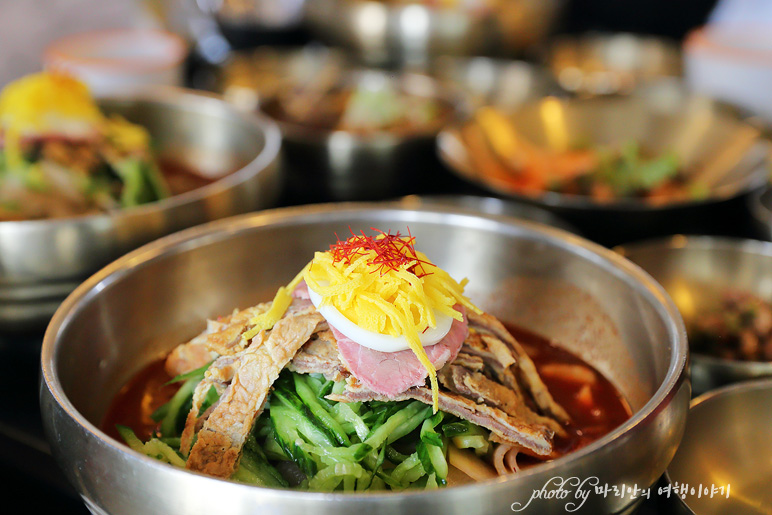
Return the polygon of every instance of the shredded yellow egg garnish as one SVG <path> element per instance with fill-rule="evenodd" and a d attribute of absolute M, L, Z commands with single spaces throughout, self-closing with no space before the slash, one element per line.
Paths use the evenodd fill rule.
<path fill-rule="evenodd" d="M 429 373 L 433 395 L 434 411 L 438 410 L 438 388 L 436 372 L 420 341 L 419 335 L 428 328 L 436 326 L 435 313 L 441 313 L 460 321 L 464 318 L 454 307 L 457 303 L 478 313 L 481 312 L 463 294 L 466 279 L 458 283 L 446 272 L 435 265 L 422 253 L 413 249 L 413 239 L 382 233 L 378 237 L 354 236 L 327 252 L 317 252 L 303 276 L 310 289 L 322 296 L 322 304 L 331 304 L 343 315 L 362 329 L 395 337 L 404 336 L 413 352 Z"/>
<path fill-rule="evenodd" d="M 292 301 L 292 292 L 301 280 L 305 280 L 309 288 L 321 296 L 321 305 L 330 304 L 353 323 L 365 330 L 395 337 L 404 336 L 409 346 L 429 374 L 432 391 L 434 412 L 438 411 L 438 385 L 436 371 L 421 343 L 419 335 L 427 329 L 436 327 L 436 314 L 441 313 L 461 322 L 464 316 L 453 307 L 459 304 L 477 313 L 482 313 L 463 293 L 467 280 L 457 282 L 446 272 L 435 265 L 422 253 L 414 249 L 414 238 L 380 232 L 378 236 L 355 235 L 343 242 L 339 241 L 327 252 L 316 252 L 312 261 L 285 287 L 280 287 L 269 310 L 249 320 L 253 327 L 241 336 L 248 341 L 261 331 L 271 329 L 283 316 Z"/>
<path fill-rule="evenodd" d="M 6 85 L 0 94 L 0 126 L 5 144 L 5 155 L 9 165 L 16 166 L 22 163 L 21 141 L 26 135 L 65 134 L 69 131 L 101 133 L 113 140 L 119 148 L 128 151 L 140 148 L 149 148 L 150 137 L 145 129 L 116 116 L 109 118 L 105 117 L 85 84 L 76 78 L 58 72 L 40 72 L 23 77 Z"/>
<path fill-rule="evenodd" d="M 150 136 L 148 132 L 144 127 L 132 123 L 117 115 L 113 115 L 105 120 L 104 126 L 106 136 L 110 140 L 121 150 L 127 152 L 146 149 L 150 149 Z"/>
<path fill-rule="evenodd" d="M 61 74 L 42 72 L 23 77 L 7 85 L 0 94 L 0 127 L 3 131 L 7 161 L 14 166 L 21 162 L 20 142 L 22 137 L 31 133 L 45 133 L 57 129 L 61 124 L 76 120 L 80 123 L 98 125 L 103 118 L 86 85 L 74 78 Z"/>
<path fill-rule="evenodd" d="M 304 273 L 310 265 L 309 263 L 286 287 L 280 287 L 274 298 L 270 308 L 265 312 L 251 319 L 249 323 L 254 326 L 243 334 L 242 338 L 248 340 L 254 338 L 260 331 L 270 329 L 282 318 L 292 301 L 292 292 L 302 279 Z"/>

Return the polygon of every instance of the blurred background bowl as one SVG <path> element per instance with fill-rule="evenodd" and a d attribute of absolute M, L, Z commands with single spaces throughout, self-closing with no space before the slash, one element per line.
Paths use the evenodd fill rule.
<path fill-rule="evenodd" d="M 116 113 L 148 129 L 158 156 L 185 165 L 215 181 L 203 187 L 156 202 L 106 213 L 62 219 L 0 222 L 0 332 L 42 330 L 62 300 L 84 279 L 115 258 L 149 241 L 178 230 L 220 218 L 275 205 L 279 195 L 280 180 L 277 162 L 281 143 L 279 128 L 271 120 L 243 114 L 222 100 L 211 95 L 174 88 L 153 88 L 143 92 L 101 99 L 100 106 L 107 113 Z"/>
<path fill-rule="evenodd" d="M 249 50 L 234 51 L 218 69 L 214 89 L 218 93 L 227 101 L 246 111 L 257 109 L 261 101 L 275 96 L 279 91 L 307 82 L 322 73 L 342 73 L 351 67 L 350 59 L 343 50 L 317 45 L 307 45 L 294 47 L 261 47 Z"/>
<path fill-rule="evenodd" d="M 705 236 L 680 236 L 621 245 L 616 250 L 641 267 L 663 286 L 677 305 L 688 327 L 697 315 L 720 308 L 722 296 L 729 290 L 749 292 L 767 301 L 772 301 L 772 243 L 743 239 L 720 238 Z M 726 384 L 766 376 L 772 376 L 772 362 L 728 360 L 696 353 L 691 353 L 691 367 L 693 390 L 698 394 Z"/>
<path fill-rule="evenodd" d="M 756 191 L 747 197 L 747 207 L 751 216 L 751 223 L 755 225 L 754 230 L 759 235 L 758 237 L 772 242 L 772 187 L 768 186 Z"/>
<path fill-rule="evenodd" d="M 460 2 L 450 5 L 431 5 L 418 1 L 381 2 L 365 0 L 309 0 L 306 9 L 306 18 L 312 32 L 323 41 L 351 49 L 365 64 L 377 66 L 392 66 L 396 65 L 425 66 L 434 58 L 441 55 L 492 55 L 512 57 L 543 43 L 553 30 L 561 15 L 565 4 L 564 0 L 481 0 L 477 2 Z"/>
<path fill-rule="evenodd" d="M 188 52 L 188 45 L 180 36 L 168 31 L 145 29 L 114 29 L 75 34 L 55 41 L 48 46 L 43 57 L 44 68 L 65 72 L 78 78 L 87 84 L 93 95 L 102 96 L 121 93 L 134 89 L 157 85 L 166 86 L 182 86 L 184 82 L 184 67 Z"/>
<path fill-rule="evenodd" d="M 342 84 L 355 85 L 362 81 L 379 83 L 407 95 L 431 99 L 437 102 L 440 112 L 437 118 L 421 127 L 398 132 L 387 129 L 377 129 L 363 133 L 354 131 L 316 127 L 297 121 L 291 121 L 281 114 L 281 102 L 275 97 L 266 99 L 260 103 L 260 110 L 279 124 L 283 137 L 283 161 L 286 197 L 294 203 L 313 203 L 331 201 L 383 200 L 423 191 L 438 179 L 437 173 L 441 172 L 436 155 L 436 136 L 444 125 L 451 122 L 457 115 L 461 101 L 435 80 L 424 74 L 403 73 L 395 74 L 380 69 L 346 69 L 340 79 Z M 338 69 L 333 68 L 325 72 L 338 73 Z"/>
<path fill-rule="evenodd" d="M 441 56 L 434 60 L 429 68 L 431 74 L 446 87 L 453 90 L 465 99 L 466 106 L 471 108 L 486 105 L 495 104 L 503 109 L 513 109 L 524 103 L 538 99 L 548 95 L 555 95 L 563 93 L 547 68 L 525 61 L 493 58 L 484 56 L 466 57 Z"/>
<path fill-rule="evenodd" d="M 265 512 L 349 515 L 365 513 L 511 513 L 512 502 L 526 502 L 553 477 L 597 477 L 600 484 L 650 486 L 663 474 L 680 441 L 690 396 L 685 331 L 675 306 L 652 279 L 618 255 L 563 231 L 503 217 L 456 212 L 446 207 L 407 208 L 395 203 L 313 205 L 247 215 L 184 231 L 155 242 L 113 263 L 81 286 L 58 311 L 47 330 L 42 349 L 41 411 L 54 456 L 94 513 L 161 513 L 209 514 L 220 511 L 226 498 L 230 514 L 253 513 L 257 505 Z M 569 455 L 504 478 L 439 490 L 353 494 L 305 492 L 243 485 L 177 469 L 136 452 L 98 430 L 113 396 L 135 373 L 205 327 L 206 319 L 269 299 L 306 264 L 316 250 L 327 247 L 337 234 L 368 227 L 408 228 L 434 262 L 455 277 L 469 278 L 466 294 L 477 305 L 493 315 L 554 340 L 596 368 L 613 383 L 631 407 L 633 417 L 611 433 Z M 590 495 L 584 507 L 586 513 L 629 513 L 636 506 L 633 497 Z M 565 499 L 535 499 L 527 511 L 545 514 L 565 514 Z"/>
<path fill-rule="evenodd" d="M 639 198 L 621 197 L 606 201 L 598 201 L 586 195 L 571 195 L 548 191 L 540 194 L 525 194 L 503 183 L 494 176 L 476 167 L 459 132 L 460 124 L 447 127 L 438 135 L 438 152 L 443 163 L 456 175 L 497 195 L 546 207 L 573 224 L 591 239 L 609 246 L 654 235 L 688 232 L 693 222 L 699 218 L 708 227 L 707 220 L 722 216 L 716 205 L 741 197 L 768 184 L 771 144 L 762 129 L 737 109 L 704 96 L 691 93 L 678 79 L 662 79 L 639 88 L 629 95 L 602 96 L 587 98 L 548 98 L 524 104 L 513 110 L 501 109 L 522 138 L 538 146 L 560 152 L 578 148 L 635 142 L 653 156 L 672 152 L 677 156 L 681 167 L 708 189 L 707 194 L 699 199 L 655 204 Z"/>
<path fill-rule="evenodd" d="M 772 379 L 764 379 L 730 386 L 704 394 L 692 401 L 683 440 L 666 474 L 669 485 L 684 484 L 690 488 L 683 495 L 674 493 L 670 500 L 675 512 L 702 515 L 734 514 L 767 514 L 772 503 L 772 443 L 769 438 L 769 429 L 772 425 Z M 702 492 L 697 492 L 698 487 L 702 487 Z"/>
<path fill-rule="evenodd" d="M 680 44 L 675 41 L 651 35 L 643 35 L 628 33 L 588 33 L 583 35 L 559 36 L 551 43 L 548 51 L 547 64 L 557 81 L 564 90 L 580 95 L 628 94 L 638 86 L 650 81 L 665 77 L 680 77 L 682 73 L 682 61 Z"/>

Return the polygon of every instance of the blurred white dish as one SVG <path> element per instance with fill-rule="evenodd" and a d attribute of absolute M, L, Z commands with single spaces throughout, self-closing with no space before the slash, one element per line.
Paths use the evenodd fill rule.
<path fill-rule="evenodd" d="M 153 85 L 182 86 L 183 80 L 183 66 L 188 52 L 187 45 L 182 38 L 170 32 L 151 29 L 116 29 L 82 33 L 60 39 L 52 43 L 44 53 L 44 68 L 66 71 L 88 84 L 93 94 L 98 96 L 109 95 L 144 86 Z"/>
<path fill-rule="evenodd" d="M 762 25 L 754 26 L 744 26 L 732 24 L 724 27 L 707 27 L 695 30 L 686 39 L 684 45 L 684 56 L 685 76 L 689 86 L 696 90 L 746 109 L 772 123 L 772 30 Z"/>

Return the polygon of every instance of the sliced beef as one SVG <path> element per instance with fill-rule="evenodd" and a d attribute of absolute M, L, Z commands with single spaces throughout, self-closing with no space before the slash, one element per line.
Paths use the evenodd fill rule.
<path fill-rule="evenodd" d="M 397 395 L 412 387 L 424 385 L 429 373 L 410 349 L 392 353 L 376 351 L 358 344 L 330 326 L 336 339 L 341 360 L 350 373 L 372 391 L 389 396 Z M 457 305 L 456 308 L 464 314 L 463 321 L 453 320 L 448 334 L 437 344 L 424 348 L 428 358 L 437 370 L 455 358 L 467 334 L 466 316 L 462 307 Z"/>
<path fill-rule="evenodd" d="M 552 417 L 561 422 L 566 422 L 571 419 L 565 409 L 556 402 L 541 379 L 533 362 L 522 347 L 497 318 L 486 313 L 478 314 L 469 312 L 469 319 L 470 327 L 482 334 L 491 334 L 508 345 L 517 361 L 516 369 L 518 382 L 528 391 L 541 412 Z"/>
<path fill-rule="evenodd" d="M 336 340 L 330 329 L 316 332 L 311 338 L 297 353 L 288 366 L 289 370 L 303 374 L 321 373 L 329 380 L 340 381 L 350 374 L 340 360 Z"/>
<path fill-rule="evenodd" d="M 516 417 L 532 425 L 544 425 L 556 434 L 565 435 L 565 430 L 560 423 L 551 418 L 542 416 L 534 412 L 524 403 L 522 398 L 516 391 L 496 382 L 480 372 L 472 371 L 454 362 L 443 369 L 440 378 L 444 386 L 452 392 L 460 394 L 481 404 L 485 404 L 503 411 L 512 417 Z"/>
<path fill-rule="evenodd" d="M 239 357 L 240 362 L 230 383 L 223 393 L 218 403 L 204 423 L 191 450 L 186 465 L 188 469 L 223 478 L 229 478 L 236 470 L 243 446 L 256 418 L 261 412 L 271 387 L 281 371 L 308 340 L 323 319 L 315 310 L 305 314 L 287 315 L 277 322 L 267 338 L 258 334 Z"/>

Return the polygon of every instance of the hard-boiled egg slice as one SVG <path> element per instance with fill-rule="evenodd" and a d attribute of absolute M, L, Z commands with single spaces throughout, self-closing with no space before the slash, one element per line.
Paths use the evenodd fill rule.
<path fill-rule="evenodd" d="M 321 305 L 322 297 L 309 287 L 308 290 L 311 301 L 330 325 L 347 337 L 358 344 L 382 352 L 396 352 L 409 349 L 408 342 L 404 336 L 396 337 L 377 333 L 361 328 L 346 317 L 335 307 L 331 304 Z M 427 347 L 439 342 L 449 333 L 453 318 L 442 313 L 435 314 L 436 327 L 428 329 L 419 335 L 422 346 Z"/>

